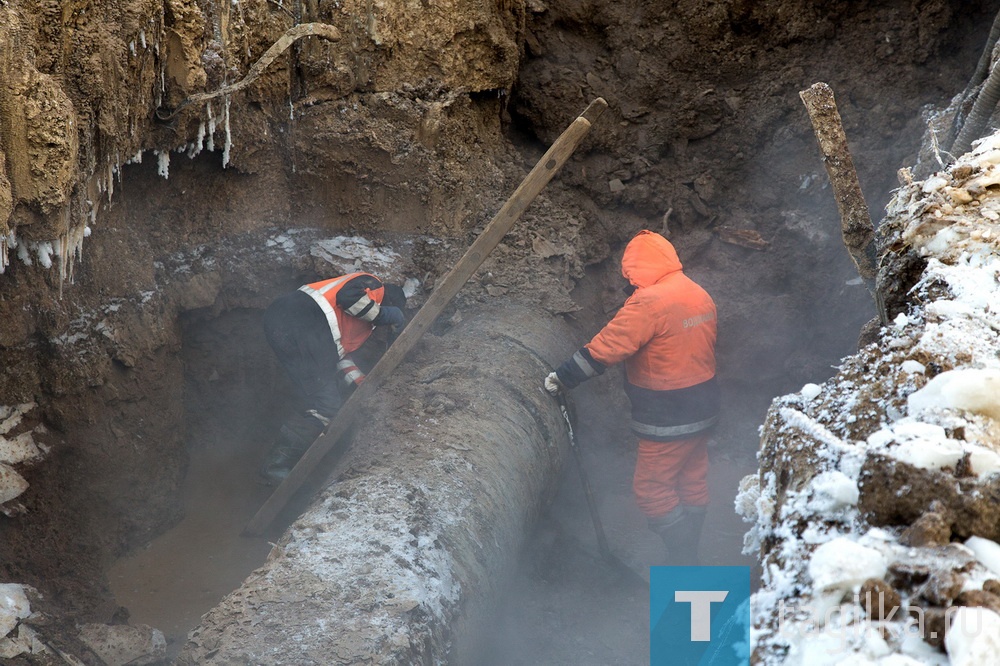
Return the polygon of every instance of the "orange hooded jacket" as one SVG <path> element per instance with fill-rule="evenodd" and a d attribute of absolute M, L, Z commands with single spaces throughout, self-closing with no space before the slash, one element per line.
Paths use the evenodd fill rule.
<path fill-rule="evenodd" d="M 608 365 L 624 361 L 626 372 L 626 391 L 632 403 L 632 429 L 643 438 L 664 441 L 686 438 L 714 427 L 719 407 L 719 396 L 715 379 L 716 306 L 707 292 L 684 274 L 674 247 L 662 235 L 642 230 L 626 247 L 622 261 L 622 275 L 636 288 L 613 319 L 583 348 L 557 370 L 560 380 L 571 388 L 586 379 L 602 373 Z"/>

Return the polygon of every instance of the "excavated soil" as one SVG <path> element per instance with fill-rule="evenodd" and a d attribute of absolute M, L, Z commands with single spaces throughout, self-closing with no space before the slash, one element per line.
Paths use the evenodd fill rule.
<path fill-rule="evenodd" d="M 108 570 L 122 556 L 136 557 L 158 534 L 193 517 L 232 512 L 233 523 L 193 528 L 209 544 L 253 510 L 264 494 L 247 479 L 283 415 L 282 376 L 261 341 L 255 322 L 271 297 L 330 269 L 301 248 L 285 251 L 289 229 L 305 229 L 303 239 L 352 234 L 412 241 L 395 277 L 418 276 L 427 290 L 457 258 L 547 145 L 595 95 L 605 96 L 610 108 L 578 152 L 441 319 L 460 317 L 464 304 L 523 297 L 574 323 L 583 343 L 621 303 L 617 261 L 624 242 L 641 227 L 669 233 L 689 273 L 715 296 L 720 310 L 719 367 L 727 404 L 713 454 L 717 492 L 703 549 L 718 563 L 738 563 L 741 534 L 730 507 L 736 480 L 754 465 L 758 428 L 771 397 L 832 374 L 830 366 L 853 350 L 859 329 L 875 312 L 840 243 L 836 211 L 798 91 L 821 79 L 834 87 L 873 217 L 879 218 L 899 166 L 912 162 L 924 127 L 920 110 L 957 94 L 971 74 L 997 6 L 990 2 L 848 2 L 826 7 L 804 2 L 580 2 L 422 3 L 421 8 L 346 1 L 329 8 L 268 2 L 48 3 L 23 0 L 0 6 L 0 38 L 5 56 L 0 63 L 0 221 L 17 235 L 30 267 L 12 253 L 0 281 L 0 404 L 37 403 L 23 427 L 46 426 L 39 439 L 52 449 L 45 461 L 17 468 L 32 486 L 0 516 L 2 581 L 25 583 L 40 591 L 32 606 L 65 625 L 65 646 L 92 660 L 71 629 L 76 621 L 119 622 L 130 612 L 147 623 L 141 603 L 110 592 Z M 495 663 L 645 663 L 645 599 L 605 579 L 571 465 L 534 535 L 486 649 Z M 628 494 L 633 453 L 616 372 L 580 393 L 581 435 L 613 544 L 630 563 L 655 561 L 658 545 L 644 529 Z M 341 41 L 301 41 L 248 91 L 170 116 L 187 95 L 236 81 L 294 19 L 336 24 Z M 199 608 L 165 629 L 174 641 L 241 575 L 189 582 Z M 190 484 L 221 460 L 243 499 L 225 508 Z M 66 248 L 52 270 L 44 269 L 45 242 L 62 240 Z M 157 559 L 150 574 L 166 589 L 181 579 Z M 69 254 L 82 241 L 82 254 L 73 266 Z"/>

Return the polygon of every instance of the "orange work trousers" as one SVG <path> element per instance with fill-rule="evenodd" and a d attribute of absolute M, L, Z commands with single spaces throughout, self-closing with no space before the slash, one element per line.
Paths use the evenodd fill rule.
<path fill-rule="evenodd" d="M 689 439 L 664 442 L 639 439 L 638 454 L 633 483 L 634 492 L 638 506 L 647 517 L 653 518 L 665 515 L 680 505 L 705 506 L 709 503 L 707 476 L 709 462 L 707 446 L 709 437 L 706 433 Z"/>

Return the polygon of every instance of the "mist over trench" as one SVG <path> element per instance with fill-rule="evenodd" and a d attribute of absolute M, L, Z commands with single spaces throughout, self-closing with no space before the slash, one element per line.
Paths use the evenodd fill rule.
<path fill-rule="evenodd" d="M 658 83 L 682 91 L 671 101 L 653 105 L 637 75 L 657 69 L 634 55 L 657 28 L 651 23 L 626 36 L 628 5 L 591 18 L 613 37 L 596 37 L 586 18 L 560 2 L 531 15 L 527 52 L 510 97 L 481 95 L 454 113 L 447 148 L 426 159 L 446 164 L 445 173 L 468 168 L 475 182 L 464 188 L 444 178 L 445 195 L 399 181 L 419 181 L 422 163 L 396 166 L 378 150 L 305 148 L 317 136 L 336 144 L 316 107 L 283 126 L 290 148 L 252 153 L 257 163 L 223 170 L 218 149 L 193 158 L 175 155 L 166 181 L 151 161 L 122 168 L 118 194 L 102 210 L 67 300 L 82 291 L 81 309 L 157 285 L 168 305 L 155 312 L 138 307 L 116 323 L 126 331 L 110 364 L 109 377 L 82 398 L 60 369 L 34 384 L 60 456 L 56 466 L 27 475 L 38 493 L 29 500 L 29 513 L 4 526 L 9 574 L 44 590 L 55 580 L 59 601 L 89 620 L 107 622 L 124 607 L 131 621 L 164 630 L 172 657 L 206 612 L 265 560 L 282 527 L 258 541 L 238 534 L 268 492 L 253 476 L 287 409 L 287 384 L 258 330 L 259 314 L 274 295 L 333 269 L 307 251 L 312 240 L 352 234 L 411 249 L 399 269 L 431 286 L 458 256 L 530 162 L 583 104 L 565 81 L 586 80 L 589 93 L 611 97 L 614 111 L 464 292 L 433 333 L 443 344 L 464 316 L 488 317 L 494 303 L 521 299 L 542 304 L 547 316 L 572 330 L 569 347 L 582 345 L 621 302 L 618 259 L 625 240 L 640 227 L 669 232 L 688 273 L 716 297 L 720 312 L 719 373 L 725 390 L 725 412 L 712 449 L 712 508 L 701 550 L 707 564 L 750 564 L 740 553 L 743 531 L 731 508 L 738 478 L 754 469 L 758 427 L 773 396 L 828 377 L 840 358 L 853 351 L 858 331 L 874 312 L 839 241 L 836 213 L 806 121 L 793 93 L 818 78 L 833 78 L 875 218 L 920 134 L 919 106 L 959 90 L 982 42 L 991 8 L 942 4 L 915 19 L 902 4 L 880 11 L 858 2 L 857 17 L 809 48 L 802 42 L 813 11 L 789 2 L 798 17 L 777 26 L 744 7 L 723 20 L 680 11 L 696 42 L 735 44 L 732 57 L 672 55 L 670 72 Z M 489 630 L 476 632 L 477 663 L 645 663 L 647 600 L 610 580 L 599 559 L 573 461 L 565 461 L 520 549 L 520 564 L 491 596 Z M 579 436 L 613 550 L 638 569 L 656 563 L 662 549 L 630 499 L 634 452 L 619 368 L 574 392 Z M 875 82 L 859 74 L 871 64 L 844 55 L 861 43 L 899 68 Z M 68 324 L 57 321 L 29 335 L 57 367 L 72 355 L 44 343 Z M 762 252 L 723 241 L 720 228 L 754 229 L 769 243 Z M 416 392 L 417 405 L 399 419 L 465 408 Z M 748 51 L 772 42 L 780 45 L 762 52 L 752 86 L 737 84 Z M 5 290 L 35 280 L 34 293 L 48 288 L 34 272 L 14 264 Z M 35 544 L 58 540 L 45 534 L 68 537 L 56 556 L 31 559 Z M 677 36 L 661 36 L 645 57 L 665 62 L 661 48 Z M 308 503 L 301 497 L 278 522 L 287 526 Z M 313 492 L 338 473 L 333 461 L 313 482 Z M 290 230 L 307 230 L 291 252 L 281 250 Z M 84 554 L 66 564 L 51 563 L 82 544 Z M 369 99 L 371 118 L 390 114 Z M 908 38 L 914 62 L 899 55 Z M 423 141 L 439 140 L 425 122 Z M 768 76 L 775 84 L 756 98 Z M 896 39 L 894 53 L 877 50 Z M 471 148 L 484 140 L 484 157 Z"/>

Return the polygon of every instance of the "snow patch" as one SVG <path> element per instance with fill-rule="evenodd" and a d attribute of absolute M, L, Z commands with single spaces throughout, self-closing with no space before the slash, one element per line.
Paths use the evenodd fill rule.
<path fill-rule="evenodd" d="M 971 536 L 965 542 L 965 546 L 969 548 L 974 554 L 977 560 L 997 576 L 1000 576 L 1000 545 L 991 540 L 975 536 Z"/>
<path fill-rule="evenodd" d="M 812 383 L 808 383 L 799 391 L 805 400 L 810 401 L 819 396 L 822 391 L 821 387 L 819 385 Z"/>
<path fill-rule="evenodd" d="M 1000 615 L 986 608 L 976 607 L 958 607 L 952 617 L 951 625 L 946 635 L 945 643 L 951 666 L 990 666 L 997 663 L 997 659 L 1000 654 Z"/>
<path fill-rule="evenodd" d="M 0 506 L 15 499 L 26 491 L 29 485 L 13 466 L 42 458 L 48 450 L 44 445 L 36 444 L 33 434 L 45 431 L 42 425 L 27 430 L 22 427 L 23 416 L 37 406 L 33 402 L 10 406 L 0 406 Z M 20 432 L 15 433 L 19 428 Z"/>
<path fill-rule="evenodd" d="M 834 470 L 821 473 L 813 479 L 810 485 L 812 497 L 809 501 L 809 508 L 818 513 L 832 514 L 843 509 L 856 506 L 859 499 L 859 493 L 856 481 L 838 470 Z"/>
<path fill-rule="evenodd" d="M 394 250 L 385 246 L 377 246 L 367 239 L 359 236 L 340 236 L 332 238 L 316 241 L 309 250 L 311 255 L 336 266 L 356 270 L 372 270 L 372 268 L 385 268 L 391 266 L 400 259 L 400 255 Z"/>
<path fill-rule="evenodd" d="M 923 410 L 944 409 L 957 409 L 984 414 L 1000 421 L 1000 369 L 986 369 L 964 368 L 943 372 L 931 379 L 926 386 L 908 397 L 907 403 L 911 413 Z"/>
<path fill-rule="evenodd" d="M 5 637 L 12 632 L 20 620 L 31 615 L 30 605 L 22 585 L 21 584 L 0 584 L 0 637 Z"/>
<path fill-rule="evenodd" d="M 825 592 L 843 592 L 855 590 L 865 581 L 872 578 L 880 579 L 885 576 L 888 566 L 885 556 L 879 551 L 859 544 L 846 537 L 839 537 L 819 546 L 813 554 L 809 566 L 809 572 L 815 587 Z"/>

